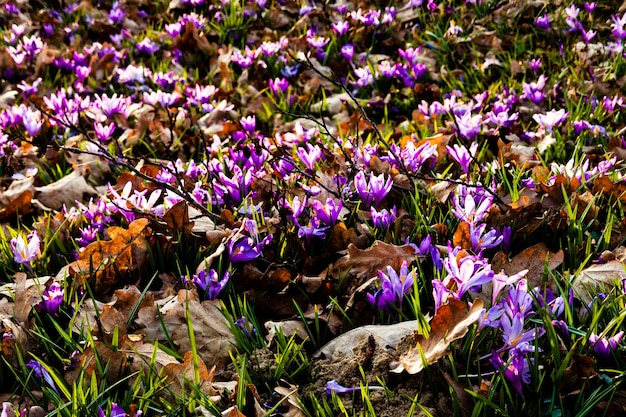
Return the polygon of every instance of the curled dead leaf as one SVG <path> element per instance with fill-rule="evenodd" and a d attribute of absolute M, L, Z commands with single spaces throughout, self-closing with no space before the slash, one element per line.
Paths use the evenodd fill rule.
<path fill-rule="evenodd" d="M 478 320 L 484 304 L 480 299 L 475 300 L 469 312 L 464 302 L 453 299 L 439 309 L 431 321 L 431 330 L 427 339 L 424 335 L 418 335 L 416 346 L 400 357 L 399 360 L 391 363 L 391 372 L 400 373 L 405 370 L 410 374 L 417 374 L 427 366 L 434 363 L 447 354 L 450 343 L 465 336 L 470 326 Z"/>

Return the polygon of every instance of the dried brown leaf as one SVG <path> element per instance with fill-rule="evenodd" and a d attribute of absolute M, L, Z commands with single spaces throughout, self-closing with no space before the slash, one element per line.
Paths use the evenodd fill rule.
<path fill-rule="evenodd" d="M 213 368 L 210 372 L 204 361 L 198 356 L 196 356 L 190 351 L 184 354 L 184 363 L 172 363 L 165 365 L 163 373 L 167 380 L 169 389 L 175 394 L 180 395 L 185 391 L 185 386 L 199 388 L 205 394 L 210 397 L 217 397 L 219 401 L 219 393 L 212 387 L 213 373 Z M 200 380 L 198 381 L 195 380 L 196 365 Z"/>
<path fill-rule="evenodd" d="M 543 280 L 544 272 L 544 266 L 547 258 L 547 266 L 550 271 L 556 268 L 562 264 L 564 260 L 564 253 L 562 249 L 557 252 L 551 252 L 544 243 L 539 243 L 526 249 L 514 257 L 509 261 L 507 255 L 502 252 L 498 252 L 494 257 L 492 261 L 492 269 L 497 272 L 504 270 L 507 275 L 513 275 L 525 269 L 529 269 L 526 277 L 529 287 L 533 288 L 541 285 Z"/>
<path fill-rule="evenodd" d="M 219 301 L 208 301 L 200 302 L 196 293 L 188 290 L 180 290 L 177 295 L 166 302 L 160 309 L 160 317 L 155 306 L 141 308 L 138 313 L 137 323 L 142 327 L 138 332 L 151 340 L 167 340 L 165 330 L 181 352 L 187 352 L 192 350 L 191 341 L 189 337 L 188 320 L 192 323 L 197 351 L 207 366 L 211 367 L 214 365 L 221 366 L 229 360 L 229 352 L 235 340 L 229 328 L 229 324 L 219 309 Z"/>
<path fill-rule="evenodd" d="M 362 250 L 358 248 L 353 244 L 348 245 L 348 254 L 337 261 L 330 270 L 321 275 L 337 279 L 348 274 L 356 277 L 357 281 L 363 281 L 377 274 L 377 270 L 385 270 L 387 266 L 391 266 L 394 270 L 399 270 L 403 262 L 412 263 L 416 258 L 415 249 L 409 245 L 398 246 L 380 241 L 376 241 L 370 248 Z"/>
<path fill-rule="evenodd" d="M 127 229 L 115 226 L 110 227 L 106 230 L 110 240 L 103 240 L 91 243 L 80 254 L 78 260 L 69 264 L 69 270 L 77 276 L 79 285 L 84 285 L 84 278 L 90 276 L 92 271 L 95 272 L 95 284 L 94 293 L 99 296 L 106 296 L 116 287 L 126 284 L 135 284 L 140 278 L 140 272 L 147 260 L 148 250 L 148 242 L 146 238 L 151 234 L 151 229 L 147 227 L 148 219 L 139 219 L 132 222 Z"/>
<path fill-rule="evenodd" d="M 583 270 L 577 275 L 573 277 L 573 283 L 572 287 L 575 293 L 579 298 L 587 303 L 591 301 L 592 297 L 599 292 L 604 291 L 605 288 L 613 286 L 620 279 L 620 275 L 625 273 L 625 265 L 617 259 L 603 264 L 595 264 L 588 267 Z"/>
<path fill-rule="evenodd" d="M 626 202 L 626 184 L 623 183 L 615 184 L 606 176 L 602 176 L 595 179 L 593 183 L 593 188 L 592 192 L 594 195 L 601 193 L 606 194 L 617 200 L 622 202 Z"/>
<path fill-rule="evenodd" d="M 392 373 L 400 373 L 405 370 L 410 374 L 417 374 L 427 366 L 434 363 L 447 354 L 449 343 L 465 336 L 470 326 L 477 321 L 483 308 L 483 301 L 476 299 L 468 312 L 464 302 L 452 299 L 449 303 L 439 308 L 431 322 L 431 330 L 427 339 L 422 335 L 417 335 L 417 345 L 399 358 L 399 360 L 390 364 Z"/>
<path fill-rule="evenodd" d="M 72 173 L 53 183 L 42 187 L 35 187 L 36 191 L 35 198 L 46 207 L 55 210 L 60 210 L 64 205 L 71 206 L 77 201 L 83 201 L 83 194 L 96 195 L 97 191 L 92 186 L 88 184 L 84 176 L 79 171 L 73 171 Z"/>

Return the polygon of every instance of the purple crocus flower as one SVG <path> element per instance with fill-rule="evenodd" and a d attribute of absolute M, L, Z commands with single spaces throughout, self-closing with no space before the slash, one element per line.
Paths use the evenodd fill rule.
<path fill-rule="evenodd" d="M 550 28 L 550 19 L 548 14 L 544 14 L 544 15 L 537 17 L 534 22 L 537 27 L 544 30 L 549 30 Z"/>
<path fill-rule="evenodd" d="M 544 114 L 534 114 L 533 118 L 546 132 L 552 133 L 554 127 L 559 125 L 566 121 L 569 114 L 563 109 L 557 110 L 552 109 L 548 113 Z"/>
<path fill-rule="evenodd" d="M 340 36 L 344 35 L 348 32 L 350 25 L 348 21 L 340 21 L 331 24 L 331 27 L 336 36 Z"/>
<path fill-rule="evenodd" d="M 213 269 L 208 270 L 210 271 L 202 270 L 198 274 L 194 274 L 191 281 L 206 295 L 207 299 L 212 300 L 216 299 L 228 283 L 230 275 L 228 271 L 227 271 L 220 280 L 218 273 Z"/>
<path fill-rule="evenodd" d="M 241 126 L 246 132 L 251 133 L 255 131 L 256 125 L 256 117 L 254 114 L 249 116 L 240 118 L 240 124 Z"/>
<path fill-rule="evenodd" d="M 257 330 L 255 329 L 253 325 L 251 331 L 250 329 L 250 325 L 249 325 L 246 317 L 242 316 L 237 320 L 233 323 L 237 326 L 243 331 L 246 337 L 250 339 L 251 338 L 257 335 Z"/>
<path fill-rule="evenodd" d="M 370 211 L 372 222 L 379 230 L 384 231 L 394 222 L 397 216 L 397 210 L 395 206 L 391 210 L 383 209 L 380 211 L 376 210 L 374 207 L 370 207 Z"/>
<path fill-rule="evenodd" d="M 296 151 L 299 158 L 302 163 L 311 171 L 315 170 L 315 166 L 318 160 L 322 159 L 322 151 L 319 145 L 312 145 L 308 142 L 306 145 L 307 150 L 302 147 L 298 147 Z"/>
<path fill-rule="evenodd" d="M 367 294 L 368 301 L 379 309 L 391 310 L 394 305 L 397 305 L 398 310 L 402 310 L 402 302 L 405 296 L 412 287 L 416 276 L 416 271 L 414 267 L 409 273 L 407 261 L 403 261 L 399 274 L 390 266 L 387 266 L 387 271 L 386 275 L 383 271 L 378 270 L 379 278 L 383 287 L 374 294 Z"/>
<path fill-rule="evenodd" d="M 274 93 L 274 95 L 278 96 L 287 91 L 289 87 L 289 81 L 283 78 L 276 78 L 274 79 L 270 79 L 269 82 L 269 86 L 270 90 Z"/>
<path fill-rule="evenodd" d="M 227 245 L 230 263 L 242 262 L 255 259 L 261 255 L 263 248 L 271 243 L 273 237 L 270 233 L 260 241 L 257 226 L 255 221 L 249 220 L 243 223 L 245 224 L 240 229 L 229 241 Z M 239 237 L 245 229 L 249 236 Z"/>
<path fill-rule="evenodd" d="M 111 411 L 108 417 L 125 417 L 127 414 L 125 410 L 120 406 L 116 403 L 112 403 L 111 406 Z M 107 416 L 104 411 L 100 406 L 98 406 L 97 413 L 98 417 L 107 417 Z M 135 417 L 139 417 L 142 415 L 142 411 L 138 409 L 135 413 Z"/>
<path fill-rule="evenodd" d="M 534 352 L 537 348 L 529 343 L 545 334 L 545 329 L 540 328 L 524 331 L 524 316 L 519 312 L 511 317 L 506 314 L 503 315 L 500 322 L 500 327 L 503 332 L 503 339 L 507 348 L 524 353 Z"/>
<path fill-rule="evenodd" d="M 288 202 L 286 199 L 282 200 L 283 207 L 291 211 L 291 213 L 287 216 L 295 223 L 297 223 L 297 220 L 304 211 L 308 203 L 306 195 L 302 200 L 298 196 L 294 196 L 291 202 Z"/>
<path fill-rule="evenodd" d="M 339 394 L 351 393 L 352 392 L 360 391 L 362 389 L 359 387 L 352 388 L 341 386 L 336 380 L 332 380 L 327 382 L 326 387 L 326 391 L 327 395 L 331 395 L 332 393 Z"/>
<path fill-rule="evenodd" d="M 592 14 L 595 9 L 596 8 L 598 3 L 596 2 L 585 2 L 584 5 L 585 10 L 590 14 Z"/>
<path fill-rule="evenodd" d="M 116 126 L 112 123 L 106 125 L 98 122 L 94 122 L 94 129 L 97 137 L 99 141 L 103 143 L 107 143 L 110 138 L 113 134 L 116 128 Z"/>
<path fill-rule="evenodd" d="M 10 240 L 10 244 L 14 257 L 14 262 L 22 264 L 29 264 L 32 260 L 41 256 L 40 245 L 41 240 L 37 231 L 32 231 L 26 238 L 26 240 L 20 235 Z"/>
<path fill-rule="evenodd" d="M 325 204 L 318 200 L 314 200 L 312 204 L 312 208 L 316 216 L 320 222 L 328 226 L 333 226 L 337 221 L 340 213 L 343 207 L 343 203 L 340 199 L 335 202 L 335 200 L 328 197 Z"/>
<path fill-rule="evenodd" d="M 150 39 L 146 37 L 141 41 L 137 43 L 135 47 L 138 52 L 143 53 L 149 55 L 153 54 L 159 50 L 160 46 Z"/>
<path fill-rule="evenodd" d="M 230 241 L 228 246 L 229 252 L 229 259 L 231 263 L 242 262 L 249 261 L 255 259 L 261 255 L 261 251 L 256 243 L 253 238 L 247 237 L 242 238 L 237 241 Z"/>
<path fill-rule="evenodd" d="M 348 61 L 352 61 L 354 54 L 354 45 L 352 44 L 346 44 L 341 47 L 340 54 Z"/>
<path fill-rule="evenodd" d="M 509 360 L 506 364 L 499 355 L 494 352 L 490 360 L 490 361 L 495 368 L 500 370 L 504 370 L 504 377 L 510 382 L 517 393 L 523 397 L 523 384 L 529 384 L 531 380 L 530 368 L 528 359 L 518 352 L 512 352 L 509 357 Z"/>
<path fill-rule="evenodd" d="M 31 359 L 26 365 L 27 368 L 32 370 L 35 377 L 39 379 L 42 379 L 58 394 L 57 388 L 51 375 L 48 371 L 42 364 L 42 363 L 37 360 Z"/>
<path fill-rule="evenodd" d="M 476 253 L 480 253 L 484 250 L 493 248 L 499 245 L 504 240 L 502 235 L 496 228 L 492 228 L 485 234 L 485 230 L 487 226 L 484 222 L 480 224 L 470 224 L 470 239 L 472 246 L 472 250 Z"/>
<path fill-rule="evenodd" d="M 464 114 L 460 115 L 455 114 L 456 124 L 458 128 L 460 136 L 468 140 L 474 140 L 476 136 L 480 134 L 483 120 L 483 116 L 480 114 L 473 114 L 469 111 L 466 111 Z"/>
<path fill-rule="evenodd" d="M 327 226 L 321 226 L 318 217 L 312 217 L 307 225 L 303 226 L 297 223 L 298 229 L 298 238 L 305 240 L 307 246 L 311 244 L 313 237 L 318 237 L 322 239 L 326 238 L 326 231 L 330 228 Z"/>
<path fill-rule="evenodd" d="M 624 335 L 624 331 L 620 331 L 620 332 L 609 338 L 603 335 L 599 336 L 593 332 L 589 338 L 590 345 L 594 348 L 594 352 L 596 353 L 599 362 L 603 363 L 607 362 L 611 354 L 617 347 L 617 346 L 621 341 Z"/>
<path fill-rule="evenodd" d="M 528 269 L 525 269 L 509 277 L 503 270 L 499 273 L 495 274 L 492 279 L 493 286 L 492 295 L 492 305 L 495 305 L 499 294 L 505 287 L 517 283 L 521 279 L 528 273 Z"/>
<path fill-rule="evenodd" d="M 463 145 L 454 144 L 452 147 L 446 146 L 449 156 L 460 165 L 464 173 L 467 174 L 469 173 L 469 165 L 475 156 L 478 148 L 478 142 L 473 142 L 469 150 Z"/>
<path fill-rule="evenodd" d="M 447 284 L 451 279 L 457 283 L 457 293 L 456 298 L 460 299 L 467 291 L 474 287 L 480 286 L 492 280 L 494 274 L 489 263 L 485 260 L 481 258 L 467 255 L 459 260 L 452 250 L 444 261 L 444 268 L 448 271 L 448 275 L 444 280 Z"/>
<path fill-rule="evenodd" d="M 64 291 L 62 287 L 58 282 L 53 282 L 47 289 L 43 291 L 42 296 L 42 300 L 39 304 L 40 308 L 44 311 L 53 316 L 56 316 L 61 305 L 63 301 L 64 295 Z"/>
<path fill-rule="evenodd" d="M 457 189 L 453 199 L 454 208 L 452 210 L 453 214 L 460 220 L 465 221 L 471 224 L 479 222 L 485 218 L 493 202 L 493 196 L 488 195 L 481 190 L 460 185 Z"/>
<path fill-rule="evenodd" d="M 365 205 L 369 205 L 372 203 L 377 207 L 391 190 L 393 183 L 391 176 L 385 180 L 385 174 L 381 174 L 377 176 L 372 173 L 370 176 L 369 182 L 366 181 L 364 172 L 359 170 L 354 179 L 355 186 L 358 193 Z"/>

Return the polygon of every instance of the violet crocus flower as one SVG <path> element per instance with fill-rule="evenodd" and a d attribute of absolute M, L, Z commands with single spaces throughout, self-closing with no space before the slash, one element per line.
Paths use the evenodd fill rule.
<path fill-rule="evenodd" d="M 589 338 L 590 345 L 594 348 L 594 352 L 596 353 L 599 362 L 603 364 L 607 362 L 610 357 L 611 353 L 617 348 L 617 346 L 621 341 L 624 335 L 624 331 L 620 331 L 620 332 L 609 338 L 603 335 L 600 336 L 594 333 L 591 334 Z"/>
<path fill-rule="evenodd" d="M 348 21 L 340 21 L 331 24 L 331 27 L 336 36 L 340 36 L 344 35 L 348 32 L 350 25 Z"/>
<path fill-rule="evenodd" d="M 120 406 L 116 403 L 112 403 L 111 406 L 111 411 L 109 415 L 107 416 L 104 411 L 99 405 L 97 411 L 97 416 L 100 417 L 123 417 L 127 416 L 127 414 L 125 410 Z M 141 410 L 137 410 L 134 415 L 137 417 L 139 417 L 143 414 Z"/>
<path fill-rule="evenodd" d="M 317 200 L 313 200 L 312 207 L 313 211 L 320 222 L 328 226 L 333 226 L 337 221 L 340 213 L 343 207 L 342 199 L 337 200 L 337 202 L 331 198 L 327 198 L 326 203 L 322 203 L 321 201 Z"/>
<path fill-rule="evenodd" d="M 287 216 L 295 223 L 297 223 L 297 220 L 304 211 L 307 205 L 308 201 L 306 196 L 301 200 L 298 196 L 294 196 L 291 202 L 289 202 L 285 199 L 283 202 L 283 207 L 291 211 L 291 213 Z"/>
<path fill-rule="evenodd" d="M 611 26 L 613 35 L 619 43 L 626 39 L 626 13 L 624 13 L 621 18 L 617 15 L 611 16 L 612 22 Z"/>
<path fill-rule="evenodd" d="M 249 339 L 257 335 L 257 331 L 255 327 L 253 325 L 251 330 L 249 325 L 246 316 L 242 316 L 233 323 L 243 331 L 245 336 Z"/>
<path fill-rule="evenodd" d="M 56 316 L 61 305 L 63 301 L 64 293 L 62 286 L 58 283 L 54 281 L 47 289 L 43 291 L 42 296 L 42 300 L 39 304 L 40 308 L 52 316 Z"/>
<path fill-rule="evenodd" d="M 275 94 L 273 95 L 279 96 L 283 93 L 287 91 L 289 87 L 289 81 L 284 78 L 277 78 L 273 79 L 270 79 L 268 83 L 269 83 L 269 86 L 270 90 Z"/>
<path fill-rule="evenodd" d="M 486 233 L 485 230 L 487 226 L 484 222 L 480 224 L 470 224 L 470 239 L 472 246 L 472 250 L 476 253 L 480 253 L 484 250 L 493 248 L 497 246 L 502 242 L 503 238 L 502 234 L 497 229 L 493 228 Z"/>
<path fill-rule="evenodd" d="M 309 221 L 307 225 L 303 226 L 298 223 L 296 223 L 298 227 L 298 238 L 305 240 L 307 246 L 311 244 L 313 237 L 318 237 L 322 239 L 326 238 L 326 231 L 330 228 L 327 226 L 321 226 L 319 219 L 316 217 L 312 217 Z"/>
<path fill-rule="evenodd" d="M 252 115 L 246 117 L 242 117 L 240 120 L 240 124 L 241 126 L 245 131 L 249 133 L 253 133 L 255 131 L 256 127 L 256 117 L 253 113 Z"/>
<path fill-rule="evenodd" d="M 352 388 L 341 386 L 336 380 L 332 380 L 327 382 L 326 387 L 326 393 L 327 395 L 331 395 L 332 393 L 339 394 L 351 393 L 352 392 L 360 391 L 362 389 L 359 387 Z"/>
<path fill-rule="evenodd" d="M 495 274 L 492 279 L 493 286 L 492 295 L 492 305 L 496 305 L 496 302 L 500 293 L 505 287 L 510 285 L 515 284 L 521 279 L 528 273 L 528 269 L 525 269 L 509 277 L 503 270 L 499 273 Z"/>
<path fill-rule="evenodd" d="M 41 240 L 37 231 L 34 231 L 27 235 L 26 240 L 20 235 L 10 240 L 10 244 L 14 257 L 14 262 L 22 264 L 29 264 L 32 260 L 41 256 L 40 246 Z"/>
<path fill-rule="evenodd" d="M 230 276 L 228 270 L 220 280 L 218 273 L 213 269 L 208 270 L 210 271 L 202 270 L 198 274 L 194 274 L 191 281 L 206 295 L 207 299 L 212 300 L 216 299 L 228 283 Z"/>
<path fill-rule="evenodd" d="M 524 323 L 525 325 L 523 314 L 519 313 L 511 317 L 506 314 L 503 315 L 500 322 L 500 327 L 503 332 L 503 339 L 507 348 L 524 354 L 534 352 L 537 348 L 529 343 L 540 337 L 545 333 L 545 329 L 540 328 L 524 331 Z"/>
<path fill-rule="evenodd" d="M 383 209 L 380 211 L 376 210 L 373 206 L 370 207 L 370 211 L 372 222 L 379 230 L 384 231 L 394 222 L 397 216 L 397 210 L 394 205 L 391 210 Z"/>
<path fill-rule="evenodd" d="M 449 155 L 454 161 L 458 163 L 465 174 L 469 174 L 469 165 L 475 156 L 478 148 L 478 142 L 473 142 L 469 150 L 463 145 L 454 144 L 452 147 L 448 146 L 446 147 Z"/>
<path fill-rule="evenodd" d="M 296 152 L 301 162 L 311 171 L 315 170 L 315 166 L 317 162 L 322 158 L 322 151 L 319 145 L 312 145 L 308 142 L 306 145 L 307 150 L 302 147 L 297 147 Z"/>
<path fill-rule="evenodd" d="M 153 54 L 159 50 L 160 46 L 150 39 L 146 37 L 141 41 L 136 44 L 135 47 L 138 52 L 143 53 L 149 55 Z"/>
<path fill-rule="evenodd" d="M 40 132 L 43 125 L 44 121 L 42 117 L 42 113 L 38 110 L 33 110 L 27 107 L 22 118 L 22 123 L 24 128 L 29 135 L 29 136 L 34 137 Z"/>
<path fill-rule="evenodd" d="M 47 369 L 37 360 L 31 359 L 26 365 L 27 368 L 32 370 L 35 377 L 39 379 L 42 379 L 58 394 L 57 388 L 51 375 Z"/>
<path fill-rule="evenodd" d="M 465 221 L 471 224 L 479 222 L 483 220 L 487 214 L 493 202 L 493 196 L 480 192 L 476 188 L 472 188 L 461 185 L 459 185 L 453 198 L 454 207 L 452 210 L 453 214 L 460 220 Z"/>
<path fill-rule="evenodd" d="M 546 132 L 553 133 L 553 128 L 561 124 L 566 121 L 569 114 L 565 109 L 556 110 L 552 109 L 548 113 L 544 114 L 534 114 L 533 118 Z"/>
<path fill-rule="evenodd" d="M 545 75 L 541 74 L 537 81 L 537 82 L 526 83 L 522 83 L 523 91 L 522 97 L 530 100 L 537 104 L 541 103 L 545 98 L 545 93 L 543 92 L 547 79 Z"/>
<path fill-rule="evenodd" d="M 354 178 L 355 188 L 361 199 L 365 205 L 369 205 L 373 203 L 377 207 L 391 190 L 393 183 L 391 176 L 385 180 L 385 174 L 381 174 L 377 176 L 372 173 L 371 172 L 369 182 L 366 181 L 364 171 L 359 171 Z"/>
<path fill-rule="evenodd" d="M 352 44 L 346 44 L 341 47 L 340 54 L 348 61 L 352 61 L 354 54 L 354 45 Z"/>
<path fill-rule="evenodd" d="M 229 259 L 231 263 L 243 262 L 255 259 L 261 255 L 263 248 L 271 243 L 273 236 L 269 234 L 259 242 L 258 240 L 258 236 L 255 231 L 253 231 L 254 239 L 252 237 L 246 236 L 236 240 L 230 239 L 227 246 L 229 255 Z"/>
<path fill-rule="evenodd" d="M 367 298 L 370 303 L 379 309 L 392 310 L 395 305 L 399 311 L 402 309 L 402 302 L 405 296 L 410 290 L 416 277 L 416 270 L 414 267 L 409 273 L 407 261 L 404 261 L 398 274 L 391 266 L 387 266 L 387 271 L 386 275 L 383 271 L 378 270 L 379 279 L 382 284 L 382 288 L 373 294 L 368 294 Z"/>
<path fill-rule="evenodd" d="M 584 5 L 585 10 L 591 15 L 597 6 L 598 3 L 596 2 L 585 2 Z"/>
<path fill-rule="evenodd" d="M 509 355 L 509 359 L 506 364 L 497 353 L 494 352 L 490 360 L 491 364 L 497 369 L 504 370 L 504 377 L 510 382 L 517 393 L 523 398 L 523 385 L 526 384 L 526 385 L 530 384 L 531 380 L 530 368 L 528 359 L 518 352 L 513 352 Z"/>
<path fill-rule="evenodd" d="M 549 30 L 550 28 L 550 19 L 548 14 L 544 14 L 544 15 L 537 17 L 534 22 L 537 27 L 544 30 Z"/>
<path fill-rule="evenodd" d="M 449 251 L 448 257 L 444 261 L 444 266 L 448 273 L 448 275 L 443 282 L 455 281 L 457 285 L 456 298 L 460 299 L 467 291 L 474 287 L 478 287 L 491 281 L 494 274 L 490 264 L 482 258 L 474 256 L 465 256 L 459 260 L 453 251 Z"/>
<path fill-rule="evenodd" d="M 106 144 L 113 134 L 116 128 L 115 124 L 111 123 L 112 124 L 105 124 L 97 122 L 94 122 L 94 130 L 99 141 Z"/>
<path fill-rule="evenodd" d="M 460 136 L 468 140 L 474 140 L 476 136 L 480 134 L 483 121 L 483 116 L 480 114 L 473 114 L 469 111 L 467 111 L 460 116 L 455 114 L 456 125 L 458 129 Z"/>

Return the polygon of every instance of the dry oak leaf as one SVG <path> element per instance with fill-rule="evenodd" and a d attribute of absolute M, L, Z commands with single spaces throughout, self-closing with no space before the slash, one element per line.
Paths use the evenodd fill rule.
<path fill-rule="evenodd" d="M 599 292 L 604 291 L 604 287 L 614 286 L 620 278 L 620 274 L 624 274 L 625 270 L 625 265 L 617 259 L 603 264 L 594 264 L 586 268 L 573 277 L 573 283 L 572 287 L 577 297 L 589 304 L 593 297 Z"/>
<path fill-rule="evenodd" d="M 146 238 L 153 232 L 147 226 L 149 221 L 145 219 L 139 219 L 132 222 L 127 229 L 115 226 L 110 227 L 106 230 L 110 240 L 103 240 L 90 243 L 80 255 L 78 260 L 71 263 L 68 268 L 79 277 L 78 283 L 82 285 L 81 279 L 95 271 L 95 283 L 94 294 L 100 296 L 107 295 L 116 287 L 126 284 L 134 284 L 140 279 L 140 272 L 147 260 L 148 252 L 148 242 Z"/>
<path fill-rule="evenodd" d="M 185 386 L 198 388 L 209 397 L 212 401 L 216 402 L 220 400 L 222 396 L 212 387 L 215 365 L 210 372 L 205 363 L 199 356 L 196 356 L 190 351 L 185 353 L 183 364 L 176 362 L 165 365 L 163 373 L 169 383 L 168 388 L 173 394 L 180 395 L 185 391 Z M 196 364 L 198 373 L 200 380 L 196 382 L 195 378 Z"/>
<path fill-rule="evenodd" d="M 399 358 L 399 360 L 391 363 L 391 372 L 400 373 L 405 370 L 410 374 L 417 374 L 428 365 L 433 364 L 448 353 L 448 347 L 450 343 L 465 336 L 470 326 L 478 320 L 484 304 L 480 298 L 474 301 L 470 310 L 467 311 L 465 302 L 453 299 L 449 303 L 439 308 L 437 312 L 431 321 L 431 330 L 427 339 L 424 335 L 417 335 L 417 345 Z M 426 359 L 426 365 L 422 360 Z"/>
<path fill-rule="evenodd" d="M 106 344 L 100 341 L 95 341 L 93 345 L 84 350 L 78 357 L 79 365 L 65 374 L 65 378 L 70 385 L 75 382 L 82 373 L 85 381 L 90 381 L 94 374 L 99 382 L 102 378 L 101 369 L 106 369 L 107 371 L 104 377 L 109 384 L 114 384 L 122 378 L 130 373 L 130 364 L 127 355 L 119 350 L 114 350 Z"/>
<path fill-rule="evenodd" d="M 72 173 L 55 182 L 42 187 L 35 187 L 36 191 L 35 197 L 38 202 L 51 209 L 58 210 L 62 209 L 64 205 L 72 205 L 77 201 L 83 201 L 83 194 L 95 195 L 98 194 L 95 188 L 88 184 L 84 176 L 78 171 L 73 171 Z"/>
<path fill-rule="evenodd" d="M 497 272 L 504 270 L 507 275 L 514 275 L 525 269 L 528 269 L 526 276 L 529 288 L 540 286 L 543 280 L 544 271 L 544 267 L 547 257 L 547 266 L 550 271 L 556 268 L 562 264 L 564 259 L 564 253 L 562 249 L 557 252 L 551 252 L 544 243 L 539 243 L 526 249 L 515 256 L 509 261 L 507 255 L 502 252 L 498 252 L 494 257 L 492 261 L 492 269 Z"/>
<path fill-rule="evenodd" d="M 414 247 L 409 245 L 398 246 L 380 241 L 376 241 L 370 248 L 362 250 L 358 248 L 353 244 L 348 245 L 348 254 L 341 258 L 333 265 L 332 269 L 322 273 L 337 279 L 348 274 L 354 275 L 361 280 L 365 280 L 376 275 L 378 270 L 386 270 L 386 266 L 391 266 L 395 270 L 399 270 L 403 262 L 412 263 L 416 258 L 416 253 Z"/>
<path fill-rule="evenodd" d="M 607 176 L 603 176 L 595 179 L 593 183 L 593 188 L 592 193 L 595 195 L 599 193 L 607 194 L 616 199 L 622 202 L 626 202 L 626 184 L 622 183 L 614 184 Z"/>
<path fill-rule="evenodd" d="M 572 178 L 568 178 L 561 174 L 556 176 L 552 185 L 543 184 L 539 184 L 538 189 L 542 192 L 548 194 L 551 198 L 560 203 L 564 203 L 563 189 L 567 195 L 570 195 L 577 190 L 578 190 L 581 185 L 581 181 L 574 177 Z"/>
<path fill-rule="evenodd" d="M 180 290 L 177 295 L 165 302 L 158 312 L 155 306 L 140 308 L 136 322 L 142 328 L 137 332 L 144 335 L 151 340 L 166 340 L 168 335 L 182 353 L 193 350 L 189 334 L 188 323 L 192 323 L 195 342 L 199 355 L 208 367 L 225 365 L 230 358 L 229 351 L 236 341 L 230 329 L 229 324 L 219 309 L 219 300 L 200 302 L 196 293 L 189 290 Z"/>

